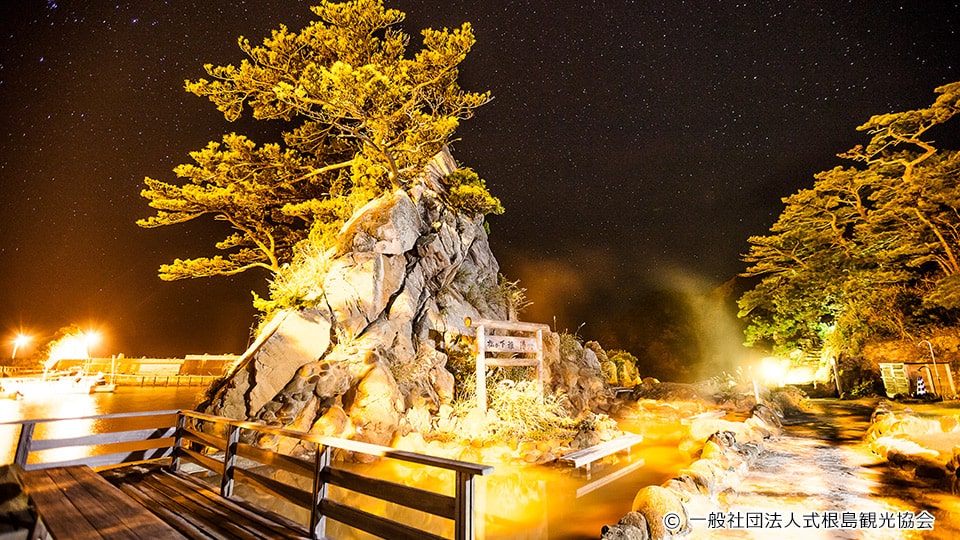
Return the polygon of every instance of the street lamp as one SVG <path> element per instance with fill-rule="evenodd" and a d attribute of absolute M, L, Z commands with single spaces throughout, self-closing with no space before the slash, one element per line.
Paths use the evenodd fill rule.
<path fill-rule="evenodd" d="M 90 352 L 92 348 L 100 342 L 101 336 L 99 332 L 93 331 L 88 331 L 83 333 L 83 339 L 86 350 L 86 354 L 89 359 L 91 356 Z"/>
<path fill-rule="evenodd" d="M 19 332 L 13 341 L 13 347 L 11 359 L 12 360 L 16 358 L 17 351 L 21 348 L 27 345 L 32 339 L 32 337 Z"/>

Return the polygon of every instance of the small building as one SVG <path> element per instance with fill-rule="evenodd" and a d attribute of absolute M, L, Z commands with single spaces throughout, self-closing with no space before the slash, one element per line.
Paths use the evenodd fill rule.
<path fill-rule="evenodd" d="M 905 362 L 903 363 L 880 363 L 879 365 L 887 397 L 892 398 L 898 396 L 913 396 L 917 394 L 918 381 L 922 379 L 922 387 L 927 394 L 933 394 L 946 399 L 957 399 L 957 392 L 950 365 L 946 363 L 920 362 Z"/>

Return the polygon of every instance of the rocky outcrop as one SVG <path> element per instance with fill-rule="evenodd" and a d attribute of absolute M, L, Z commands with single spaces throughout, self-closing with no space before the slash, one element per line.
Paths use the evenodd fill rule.
<path fill-rule="evenodd" d="M 499 266 L 490 249 L 482 215 L 466 215 L 446 205 L 441 179 L 457 168 L 450 154 L 444 151 L 429 164 L 422 176 L 409 187 L 375 199 L 356 212 L 341 230 L 335 247 L 324 255 L 329 258 L 326 272 L 305 296 L 309 307 L 275 313 L 225 379 L 209 393 L 210 398 L 202 407 L 209 413 L 388 445 L 398 436 L 435 427 L 454 398 L 455 386 L 451 355 L 469 358 L 473 333 L 465 319 L 507 319 L 512 311 L 500 286 Z M 595 346 L 560 353 L 560 336 L 549 332 L 545 338 L 548 393 L 561 388 L 569 400 L 571 411 L 578 414 L 608 405 L 610 396 L 601 374 Z"/>

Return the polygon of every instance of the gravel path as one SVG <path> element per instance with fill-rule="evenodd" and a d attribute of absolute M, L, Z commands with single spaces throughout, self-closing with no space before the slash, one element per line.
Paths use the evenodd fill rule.
<path fill-rule="evenodd" d="M 859 401 L 813 400 L 810 414 L 786 419 L 784 434 L 776 440 L 765 443 L 765 451 L 742 480 L 736 498 L 728 501 L 726 511 L 690 516 L 694 533 L 687 538 L 842 539 L 960 538 L 960 503 L 957 498 L 934 488 L 888 466 L 862 443 L 875 403 Z"/>

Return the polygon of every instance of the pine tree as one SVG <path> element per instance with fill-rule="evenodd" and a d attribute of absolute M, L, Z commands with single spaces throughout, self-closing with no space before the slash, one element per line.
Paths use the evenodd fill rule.
<path fill-rule="evenodd" d="M 838 168 L 815 175 L 814 187 L 784 198 L 785 208 L 768 235 L 751 237 L 744 261 L 750 264 L 744 275 L 762 279 L 739 299 L 741 315 L 751 321 L 746 334 L 750 343 L 766 342 L 781 352 L 795 348 L 812 349 L 829 343 L 839 350 L 854 350 L 874 336 L 904 336 L 919 326 L 958 319 L 960 301 L 960 152 L 937 147 L 929 134 L 960 112 L 960 82 L 936 88 L 939 98 L 928 108 L 875 116 L 857 129 L 871 134 L 870 144 L 858 146 L 840 156 L 866 165 L 862 168 Z"/>
<path fill-rule="evenodd" d="M 318 18 L 298 33 L 282 26 L 257 46 L 241 36 L 238 44 L 246 57 L 238 65 L 204 66 L 209 77 L 185 82 L 186 90 L 213 102 L 229 122 L 248 114 L 257 120 L 282 122 L 282 140 L 259 145 L 246 136 L 231 133 L 190 154 L 193 162 L 175 167 L 178 183 L 146 178 L 143 194 L 157 214 L 137 222 L 141 227 L 156 227 L 187 222 L 207 215 L 230 224 L 232 233 L 215 245 L 222 255 L 177 260 L 160 268 L 160 277 L 164 280 L 234 274 L 258 267 L 277 274 L 306 240 L 317 246 L 326 246 L 355 209 L 388 190 L 401 189 L 421 171 L 426 162 L 451 141 L 458 124 L 490 99 L 489 93 L 466 92 L 458 86 L 458 69 L 476 40 L 468 22 L 455 30 L 423 30 L 423 48 L 408 58 L 409 36 L 399 29 L 405 14 L 383 6 L 382 0 L 353 0 L 342 3 L 325 1 L 312 9 Z M 478 177 L 470 185 L 480 202 L 466 205 L 464 211 L 503 211 Z"/>

